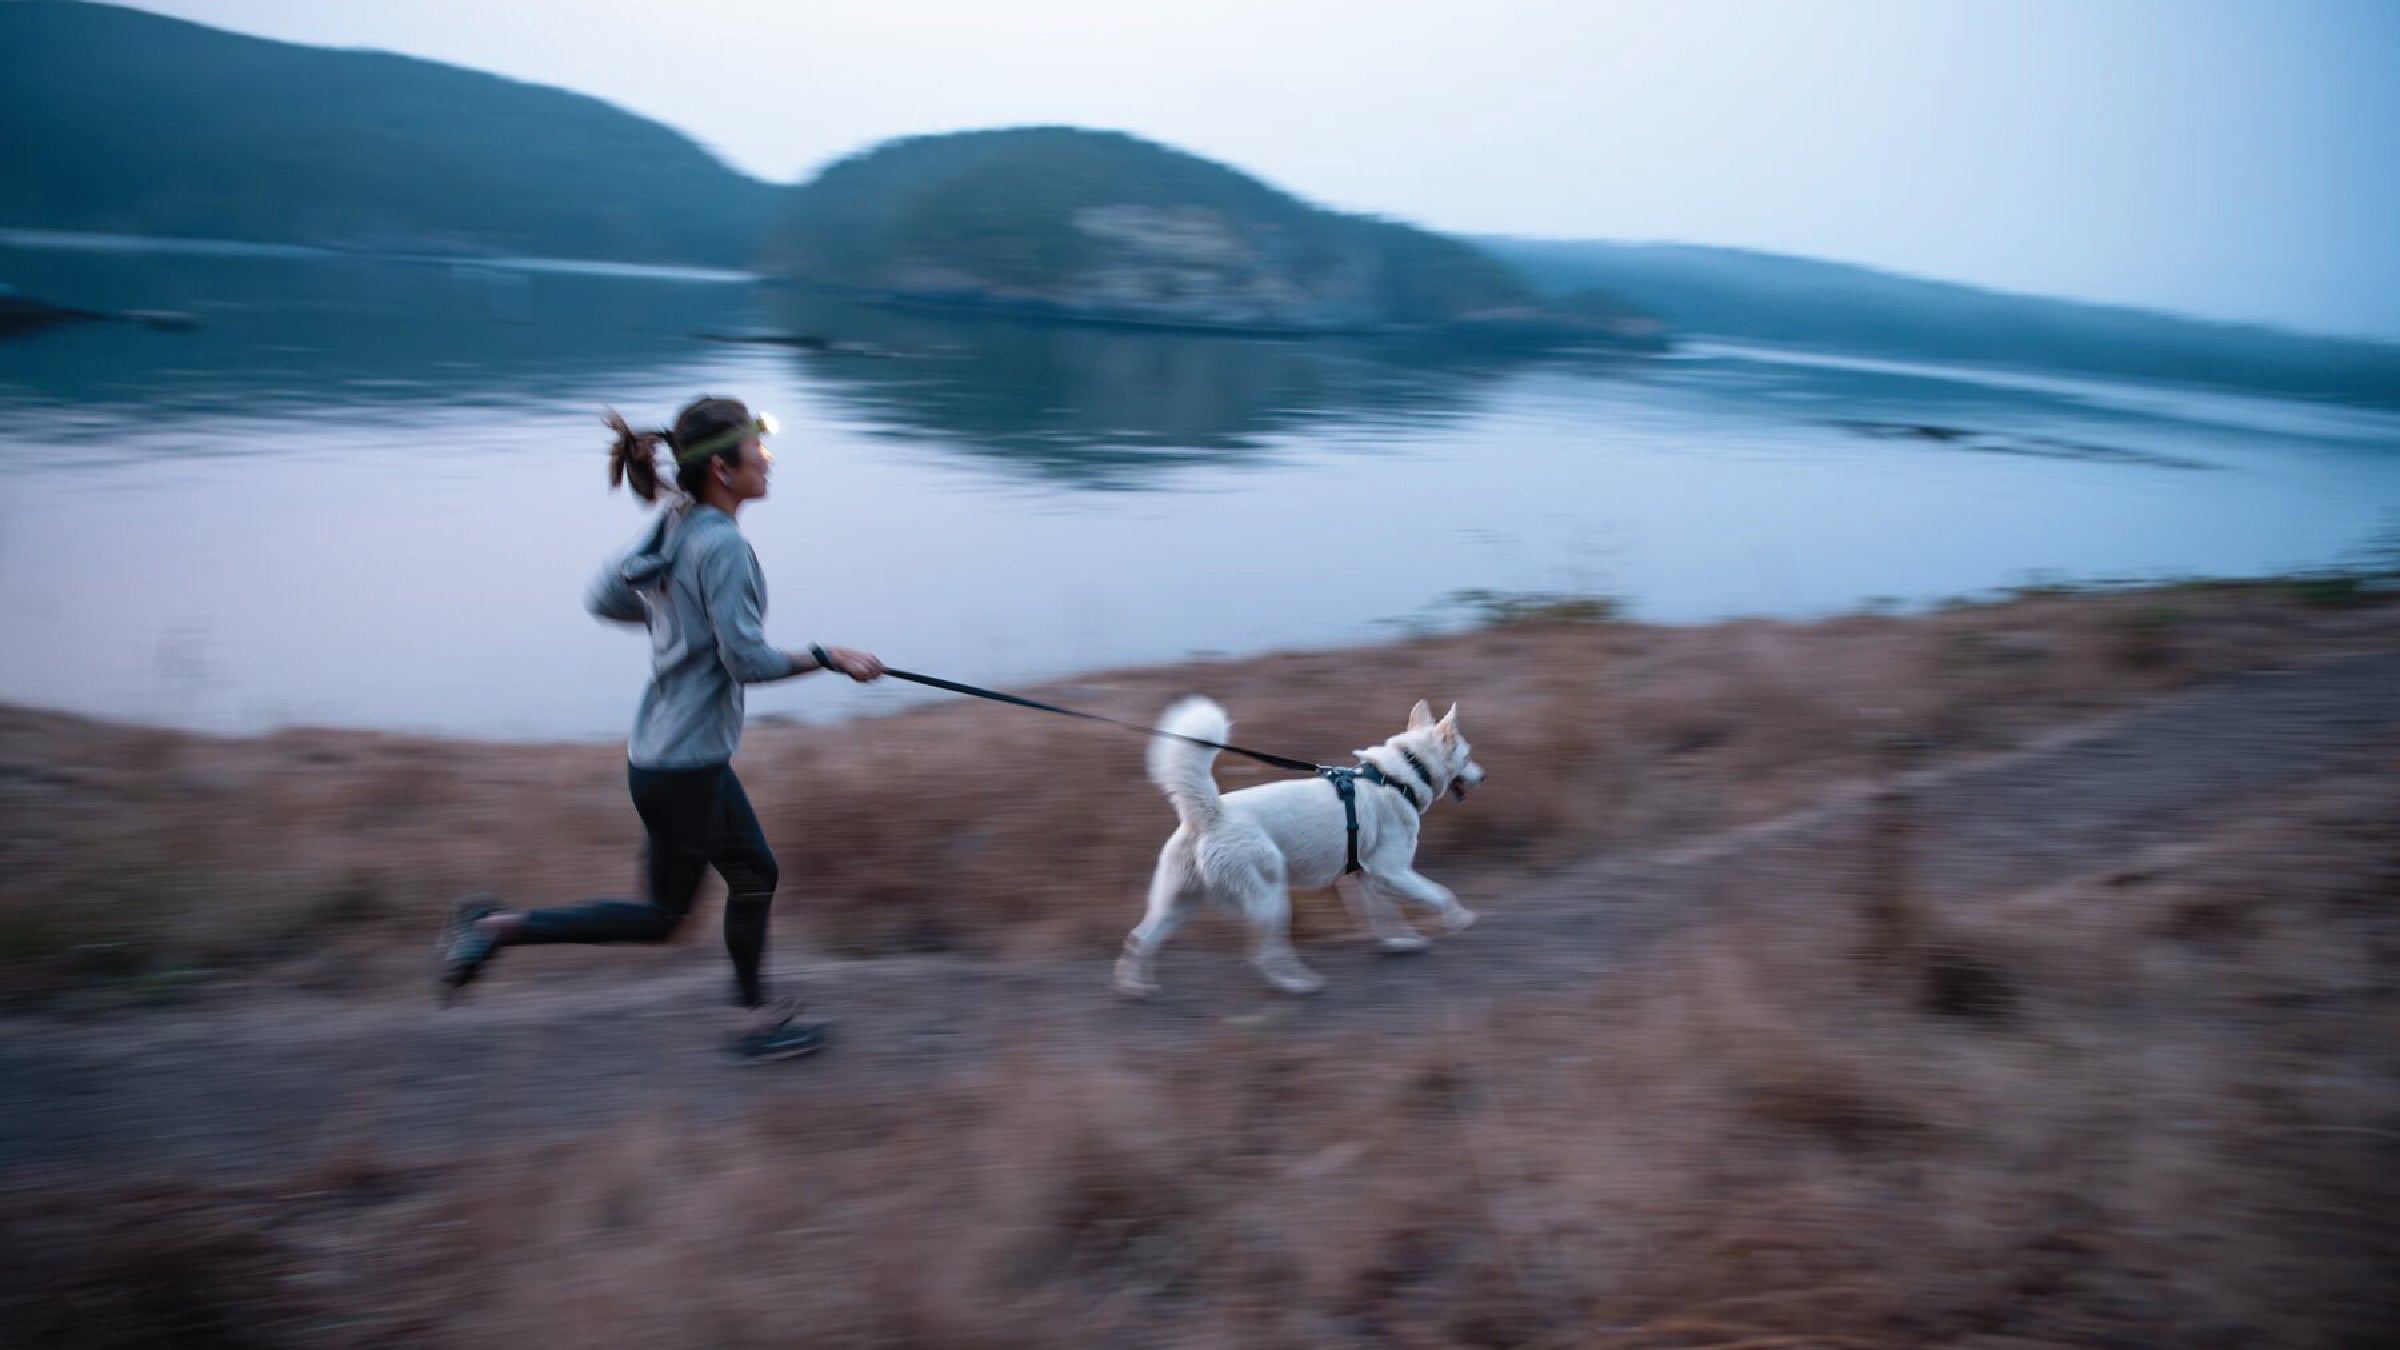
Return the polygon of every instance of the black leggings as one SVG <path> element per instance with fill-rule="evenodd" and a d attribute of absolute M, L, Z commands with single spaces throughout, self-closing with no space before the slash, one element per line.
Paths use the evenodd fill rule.
<path fill-rule="evenodd" d="M 657 770 L 628 765 L 628 779 L 633 801 L 646 829 L 645 864 L 648 903 L 613 900 L 525 912 L 511 944 L 661 942 L 674 933 L 688 914 L 705 871 L 713 866 L 725 880 L 724 936 L 734 969 L 738 1002 L 744 1007 L 760 1007 L 764 998 L 760 972 L 778 867 L 739 780 L 728 764 L 685 770 Z"/>

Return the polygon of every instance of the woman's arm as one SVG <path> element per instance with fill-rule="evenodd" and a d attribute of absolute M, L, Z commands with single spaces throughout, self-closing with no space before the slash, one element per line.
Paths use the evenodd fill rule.
<path fill-rule="evenodd" d="M 746 542 L 735 536 L 705 551 L 701 559 L 701 592 L 722 662 L 737 681 L 747 684 L 780 680 L 814 668 L 814 660 L 771 647 L 763 635 L 764 583 L 755 555 Z"/>
<path fill-rule="evenodd" d="M 827 647 L 812 644 L 805 669 L 831 669 L 861 683 L 870 682 L 883 676 L 886 672 L 884 664 L 873 654 L 859 650 L 840 647 Z"/>
<path fill-rule="evenodd" d="M 641 541 L 607 560 L 587 588 L 585 606 L 596 618 L 617 623 L 647 626 L 649 616 L 646 602 L 626 574 L 630 571 L 646 580 L 654 579 L 665 563 L 657 554 L 669 521 L 668 512 L 661 511 Z"/>
<path fill-rule="evenodd" d="M 646 625 L 648 616 L 646 607 L 639 594 L 622 576 L 623 559 L 613 558 L 606 563 L 587 588 L 585 602 L 588 611 L 601 620 L 623 624 Z"/>
<path fill-rule="evenodd" d="M 870 653 L 839 647 L 812 647 L 808 654 L 781 651 L 767 644 L 763 633 L 764 583 L 755 555 L 745 540 L 713 549 L 703 563 L 703 594 L 722 661 L 741 683 L 765 683 L 820 669 L 833 669 L 860 683 L 882 677 L 884 665 Z"/>

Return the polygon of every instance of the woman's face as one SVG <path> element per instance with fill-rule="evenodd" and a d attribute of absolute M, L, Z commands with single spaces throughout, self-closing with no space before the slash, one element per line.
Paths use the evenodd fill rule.
<path fill-rule="evenodd" d="M 736 455 L 720 457 L 717 471 L 723 484 L 737 503 L 766 497 L 773 456 L 757 435 L 745 439 Z"/>

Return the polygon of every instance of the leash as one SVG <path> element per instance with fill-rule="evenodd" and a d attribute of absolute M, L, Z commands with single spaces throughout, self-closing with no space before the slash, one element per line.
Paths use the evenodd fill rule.
<path fill-rule="evenodd" d="M 1361 871 L 1357 851 L 1359 826 L 1356 809 L 1354 780 L 1363 777 L 1375 784 L 1395 788 L 1415 806 L 1415 795 L 1369 762 L 1354 768 L 1322 765 L 1134 723 L 928 675 L 885 666 L 886 676 L 946 691 L 1118 727 L 1150 737 L 1162 737 L 1239 755 L 1271 766 L 1326 778 L 1336 790 L 1345 811 L 1348 841 L 1347 874 Z"/>
<path fill-rule="evenodd" d="M 887 666 L 884 673 L 890 677 L 951 692 L 1105 724 L 1133 731 L 1148 736 L 1169 738 L 1246 757 L 1276 767 L 1298 772 L 1314 774 L 1324 771 L 1327 766 L 1146 726 L 975 686 Z"/>

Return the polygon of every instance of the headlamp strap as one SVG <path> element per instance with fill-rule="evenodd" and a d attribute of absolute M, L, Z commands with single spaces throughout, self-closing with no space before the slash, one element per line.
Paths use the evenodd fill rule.
<path fill-rule="evenodd" d="M 743 423 L 675 451 L 675 459 L 679 468 L 699 459 L 717 454 L 736 446 L 752 435 L 773 435 L 776 429 L 774 419 L 761 414 Z"/>

